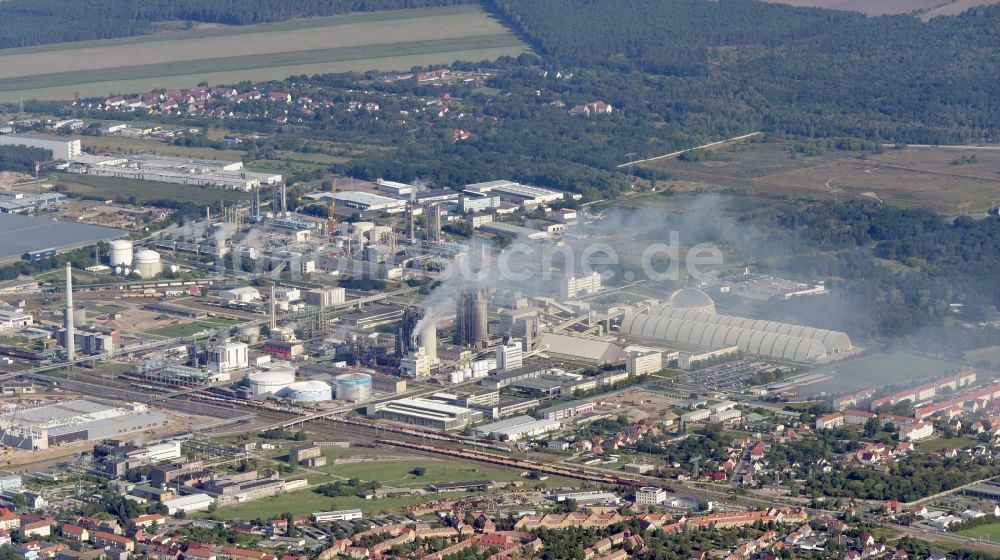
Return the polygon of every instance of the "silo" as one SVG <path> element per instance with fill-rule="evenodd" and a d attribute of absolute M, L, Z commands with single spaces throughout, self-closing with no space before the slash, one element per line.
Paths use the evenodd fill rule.
<path fill-rule="evenodd" d="M 436 320 L 432 317 L 429 318 L 425 317 L 425 323 L 426 323 L 419 334 L 419 346 L 423 347 L 427 356 L 430 358 L 432 364 L 438 362 L 437 351 L 437 337 Z"/>
<path fill-rule="evenodd" d="M 119 239 L 110 242 L 110 266 L 114 267 L 121 266 L 131 266 L 133 259 L 133 243 L 129 240 Z"/>
<path fill-rule="evenodd" d="M 135 268 L 141 278 L 145 279 L 152 278 L 160 274 L 162 265 L 160 255 L 154 251 L 146 249 L 137 252 L 135 256 Z"/>
<path fill-rule="evenodd" d="M 327 401 L 332 399 L 332 390 L 329 384 L 321 381 L 313 380 L 296 382 L 291 384 L 281 392 L 281 395 L 293 401 L 306 402 L 320 402 Z"/>
<path fill-rule="evenodd" d="M 362 373 L 347 373 L 335 377 L 334 382 L 337 400 L 342 400 L 354 402 L 359 402 L 369 400 L 372 395 L 372 376 Z"/>

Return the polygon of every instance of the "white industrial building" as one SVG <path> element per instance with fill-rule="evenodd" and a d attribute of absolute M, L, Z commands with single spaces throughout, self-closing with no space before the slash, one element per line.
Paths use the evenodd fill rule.
<path fill-rule="evenodd" d="M 345 510 L 318 512 L 314 512 L 311 516 L 312 521 L 318 523 L 326 523 L 357 520 L 364 518 L 361 510 L 357 509 L 353 509 L 351 510 Z"/>
<path fill-rule="evenodd" d="M 369 408 L 369 412 L 377 413 L 381 418 L 392 421 L 431 427 L 446 430 L 460 429 L 481 418 L 483 413 L 467 408 L 448 404 L 433 400 L 421 398 L 405 398 L 375 405 Z"/>
<path fill-rule="evenodd" d="M 399 210 L 405 207 L 406 203 L 403 201 L 367 192 L 353 191 L 345 191 L 341 192 L 337 192 L 334 197 L 337 205 L 359 210 L 363 212 L 368 211 L 386 211 Z"/>
<path fill-rule="evenodd" d="M 80 158 L 67 170 L 74 173 L 139 180 L 191 185 L 213 188 L 237 190 L 247 192 L 262 185 L 274 185 L 280 183 L 282 179 L 281 174 L 251 172 L 244 169 L 241 161 L 197 160 L 193 159 L 146 154 L 123 157 L 115 156 L 110 157 L 88 156 Z"/>
<path fill-rule="evenodd" d="M 483 196 L 488 194 L 499 197 L 501 201 L 518 205 L 531 206 L 550 203 L 563 199 L 565 194 L 561 192 L 522 184 L 507 180 L 499 180 L 466 185 L 463 190 L 465 193 L 475 196 Z"/>
<path fill-rule="evenodd" d="M 495 352 L 497 369 L 501 371 L 507 371 L 521 368 L 523 364 L 523 352 L 521 344 L 517 342 L 514 342 L 498 347 Z"/>
<path fill-rule="evenodd" d="M 241 303 L 249 303 L 261 300 L 261 293 L 255 288 L 247 286 L 242 286 L 221 290 L 219 294 L 220 299 L 227 301 L 233 301 Z"/>
<path fill-rule="evenodd" d="M 15 332 L 31 326 L 33 322 L 33 315 L 16 310 L 8 310 L 4 309 L 0 311 L 0 332 Z"/>
<path fill-rule="evenodd" d="M 30 134 L 8 134 L 6 135 L 0 135 L 0 145 L 15 146 L 22 146 L 52 150 L 54 160 L 72 160 L 83 153 L 80 139 L 72 139 L 70 140 L 53 136 L 46 136 Z"/>
<path fill-rule="evenodd" d="M 654 349 L 626 349 L 626 371 L 633 376 L 646 375 L 658 372 L 664 369 L 663 358 L 662 352 Z"/>
<path fill-rule="evenodd" d="M 168 515 L 173 515 L 182 511 L 186 514 L 201 511 L 206 511 L 215 503 L 215 499 L 207 494 L 201 493 L 196 493 L 162 501 L 162 503 L 167 509 Z"/>
<path fill-rule="evenodd" d="M 476 433 L 486 436 L 491 435 L 500 440 L 515 441 L 538 436 L 560 429 L 562 425 L 559 421 L 546 419 L 538 420 L 525 414 L 474 428 Z"/>
<path fill-rule="evenodd" d="M 248 345 L 246 343 L 229 341 L 216 346 L 209 350 L 208 362 L 211 367 L 220 373 L 225 373 L 237 370 L 242 370 L 249 367 Z"/>
<path fill-rule="evenodd" d="M 739 352 L 772 358 L 800 362 L 816 361 L 830 355 L 852 351 L 852 343 L 846 333 L 790 324 L 716 314 L 714 303 L 709 296 L 700 290 L 684 289 L 674 293 L 667 304 L 653 306 L 639 313 L 627 313 L 622 321 L 620 329 L 621 334 L 633 338 L 714 349 L 735 347 Z"/>
<path fill-rule="evenodd" d="M 602 288 L 602 279 L 600 273 L 596 272 L 586 275 L 568 275 L 562 278 L 560 282 L 560 295 L 562 299 L 573 299 L 583 295 L 593 294 L 599 292 Z"/>
<path fill-rule="evenodd" d="M 415 378 L 425 378 L 430 376 L 432 363 L 431 357 L 427 353 L 424 347 L 420 347 L 415 351 L 411 352 L 400 360 L 400 372 L 404 377 Z"/>
<path fill-rule="evenodd" d="M 662 488 L 649 486 L 650 487 L 642 487 L 636 491 L 636 505 L 653 506 L 661 504 L 667 500 L 667 492 Z"/>
<path fill-rule="evenodd" d="M 307 304 L 317 306 L 321 308 L 344 303 L 346 300 L 346 293 L 344 288 L 340 287 L 329 287 L 313 290 L 309 290 L 304 293 L 304 298 Z"/>
<path fill-rule="evenodd" d="M 46 449 L 52 446 L 81 441 L 118 437 L 123 434 L 161 427 L 167 424 L 167 417 L 163 412 L 149 410 L 144 403 L 125 403 L 118 407 L 87 400 L 75 400 L 11 412 L 0 416 L 0 440 L 3 444 L 22 449 Z"/>

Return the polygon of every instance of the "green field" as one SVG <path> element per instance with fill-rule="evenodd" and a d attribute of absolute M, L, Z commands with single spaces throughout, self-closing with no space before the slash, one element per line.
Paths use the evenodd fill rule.
<path fill-rule="evenodd" d="M 970 362 L 976 363 L 984 361 L 988 362 L 994 366 L 1000 365 L 1000 346 L 994 346 L 972 350 L 965 353 L 965 359 Z"/>
<path fill-rule="evenodd" d="M 961 436 L 963 437 L 941 438 L 940 437 L 918 442 L 914 445 L 918 451 L 926 452 L 955 449 L 962 449 L 976 446 L 982 444 L 979 440 L 973 437 Z"/>
<path fill-rule="evenodd" d="M 933 359 L 902 352 L 880 354 L 847 361 L 832 366 L 838 377 L 865 380 L 872 384 L 877 384 L 881 385 L 907 382 L 912 380 L 935 377 L 952 372 L 957 372 L 961 369 L 959 365 L 941 360 Z"/>
<path fill-rule="evenodd" d="M 290 478 L 307 478 L 311 486 L 352 478 L 368 481 L 376 480 L 389 487 L 408 488 L 422 488 L 434 483 L 488 480 L 499 482 L 522 481 L 527 485 L 542 484 L 549 487 L 578 485 L 567 479 L 552 477 L 545 481 L 532 481 L 521 477 L 519 471 L 459 460 L 414 456 L 406 460 L 401 459 L 402 450 L 361 448 L 335 449 L 331 448 L 323 451 L 329 462 L 325 467 L 313 468 L 300 467 Z M 443 498 L 457 498 L 468 494 L 454 493 L 370 500 L 357 497 L 328 497 L 315 493 L 311 488 L 261 500 L 220 508 L 216 514 L 223 519 L 244 519 L 266 518 L 288 512 L 297 515 L 306 515 L 316 511 L 336 509 L 360 509 L 365 512 L 396 511 L 403 507 Z M 418 477 L 408 472 L 417 466 L 426 468 L 425 474 Z M 354 463 L 332 464 L 336 458 L 357 459 Z"/>
<path fill-rule="evenodd" d="M 154 36 L 5 50 L 0 55 L 0 101 L 12 101 L 21 98 L 69 99 L 78 93 L 83 97 L 135 92 L 156 88 L 189 87 L 203 80 L 212 84 L 282 79 L 292 75 L 371 70 L 407 70 L 413 67 L 449 63 L 459 60 L 481 61 L 507 55 L 516 56 L 529 50 L 526 44 L 476 5 L 356 14 L 190 32 L 172 32 Z"/>
<path fill-rule="evenodd" d="M 957 534 L 968 537 L 975 538 L 984 539 L 995 542 L 1000 540 L 1000 523 L 992 523 L 971 528 L 959 531 Z"/>
<path fill-rule="evenodd" d="M 112 200 L 120 197 L 126 199 L 133 196 L 139 204 L 160 200 L 171 200 L 181 202 L 190 202 L 198 204 L 217 204 L 221 201 L 249 200 L 249 194 L 239 191 L 204 188 L 196 186 L 135 180 L 121 178 L 68 174 L 55 174 L 54 182 L 58 185 L 64 185 L 69 193 L 99 199 Z"/>

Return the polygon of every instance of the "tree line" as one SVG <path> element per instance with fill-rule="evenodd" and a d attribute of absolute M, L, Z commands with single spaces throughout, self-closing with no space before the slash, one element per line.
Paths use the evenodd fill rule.
<path fill-rule="evenodd" d="M 86 2 L 66 2 L 62 0 L 10 0 L 0 3 L 0 49 L 65 42 L 118 38 L 153 33 L 156 22 L 179 21 L 244 25 L 279 21 L 297 17 L 331 16 L 344 13 L 442 6 L 468 3 L 462 0 L 185 0 L 162 0 L 154 2 L 143 0 L 93 0 Z"/>
<path fill-rule="evenodd" d="M 11 145 L 9 146 L 0 146 L 0 171 L 11 171 L 27 173 L 34 173 L 35 162 L 47 162 L 52 160 L 52 151 L 47 149 L 22 146 Z"/>

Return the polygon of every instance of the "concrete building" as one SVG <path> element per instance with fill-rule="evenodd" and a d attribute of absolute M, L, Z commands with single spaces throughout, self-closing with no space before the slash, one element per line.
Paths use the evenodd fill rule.
<path fill-rule="evenodd" d="M 447 404 L 424 398 L 405 398 L 384 403 L 380 403 L 372 408 L 382 419 L 410 424 L 425 426 L 445 430 L 453 430 L 460 429 L 481 418 L 483 413 L 473 411 L 468 408 Z"/>
<path fill-rule="evenodd" d="M 16 332 L 31 326 L 33 322 L 33 315 L 15 310 L 0 310 L 0 332 Z"/>
<path fill-rule="evenodd" d="M 208 353 L 208 362 L 210 367 L 221 373 L 225 373 L 237 370 L 247 369 L 249 365 L 248 348 L 247 344 L 240 342 L 226 342 L 210 349 Z"/>
<path fill-rule="evenodd" d="M 185 514 L 201 511 L 206 511 L 215 503 L 215 499 L 210 495 L 203 493 L 196 493 L 164 501 L 162 504 L 166 507 L 168 515 L 173 515 L 182 510 Z"/>
<path fill-rule="evenodd" d="M 834 412 L 817 418 L 815 422 L 815 428 L 818 430 L 830 429 L 845 425 L 845 415 L 841 412 Z"/>
<path fill-rule="evenodd" d="M 563 299 L 574 299 L 580 296 L 592 294 L 599 292 L 602 288 L 602 281 L 600 273 L 594 272 L 588 275 L 567 275 L 560 280 L 560 297 Z"/>
<path fill-rule="evenodd" d="M 80 441 L 100 439 L 165 426 L 168 418 L 163 412 L 149 410 L 144 403 L 126 403 L 118 407 L 85 400 L 73 400 L 0 415 L 0 440 L 3 444 L 22 449 L 45 449 L 51 446 Z"/>
<path fill-rule="evenodd" d="M 539 410 L 538 414 L 543 418 L 551 420 L 560 420 L 591 413 L 595 408 L 595 404 L 590 401 L 584 401 L 583 400 L 566 402 L 555 405 Z"/>
<path fill-rule="evenodd" d="M 261 292 L 255 288 L 247 286 L 243 286 L 226 289 L 219 292 L 220 299 L 226 301 L 233 301 L 241 303 L 250 303 L 262 300 Z"/>
<path fill-rule="evenodd" d="M 553 333 L 541 333 L 539 344 L 549 347 L 544 353 L 554 360 L 562 360 L 597 366 L 622 362 L 626 358 L 623 350 L 612 342 L 598 338 L 592 338 Z"/>
<path fill-rule="evenodd" d="M 531 438 L 561 429 L 561 423 L 555 420 L 544 419 L 537 420 L 530 416 L 523 415 L 480 426 L 474 429 L 475 433 L 487 436 L 492 436 L 498 439 L 512 442 Z"/>
<path fill-rule="evenodd" d="M 70 161 L 83 153 L 80 139 L 66 139 L 55 136 L 48 136 L 26 133 L 24 134 L 12 134 L 0 135 L 0 145 L 11 146 L 21 146 L 44 149 L 52 151 L 53 159 Z"/>
<path fill-rule="evenodd" d="M 316 306 L 323 308 L 344 303 L 346 300 L 345 289 L 341 287 L 330 287 L 305 291 L 304 298 L 307 304 Z"/>
<path fill-rule="evenodd" d="M 411 351 L 404 357 L 400 361 L 400 374 L 405 377 L 419 379 L 429 377 L 431 373 L 431 359 L 422 346 L 415 351 Z"/>
<path fill-rule="evenodd" d="M 661 504 L 666 501 L 667 497 L 666 491 L 662 488 L 649 486 L 640 488 L 636 491 L 636 504 L 644 506 L 653 506 Z"/>
<path fill-rule="evenodd" d="M 318 512 L 314 512 L 311 516 L 312 521 L 316 523 L 330 523 L 346 521 L 359 520 L 363 518 L 362 510 L 353 509 L 351 510 L 345 510 Z"/>
<path fill-rule="evenodd" d="M 934 432 L 932 423 L 921 422 L 911 426 L 901 427 L 899 431 L 899 439 L 903 441 L 918 441 L 932 436 Z"/>
<path fill-rule="evenodd" d="M 306 444 L 293 447 L 289 450 L 289 463 L 301 464 L 305 461 L 322 456 L 322 449 L 320 446 L 313 444 Z"/>
<path fill-rule="evenodd" d="M 626 370 L 629 374 L 637 376 L 651 374 L 663 370 L 663 354 L 659 351 L 650 349 L 641 351 L 637 350 L 627 352 L 626 359 Z"/>
<path fill-rule="evenodd" d="M 523 364 L 523 354 L 522 347 L 520 343 L 515 342 L 498 347 L 495 352 L 497 365 L 497 369 L 501 371 L 507 371 L 521 368 Z"/>
<path fill-rule="evenodd" d="M 466 185 L 463 190 L 463 194 L 471 197 L 494 196 L 499 198 L 503 202 L 525 206 L 536 206 L 542 204 L 548 204 L 563 199 L 565 195 L 561 192 L 532 186 L 524 185 L 509 180 L 498 180 Z"/>

